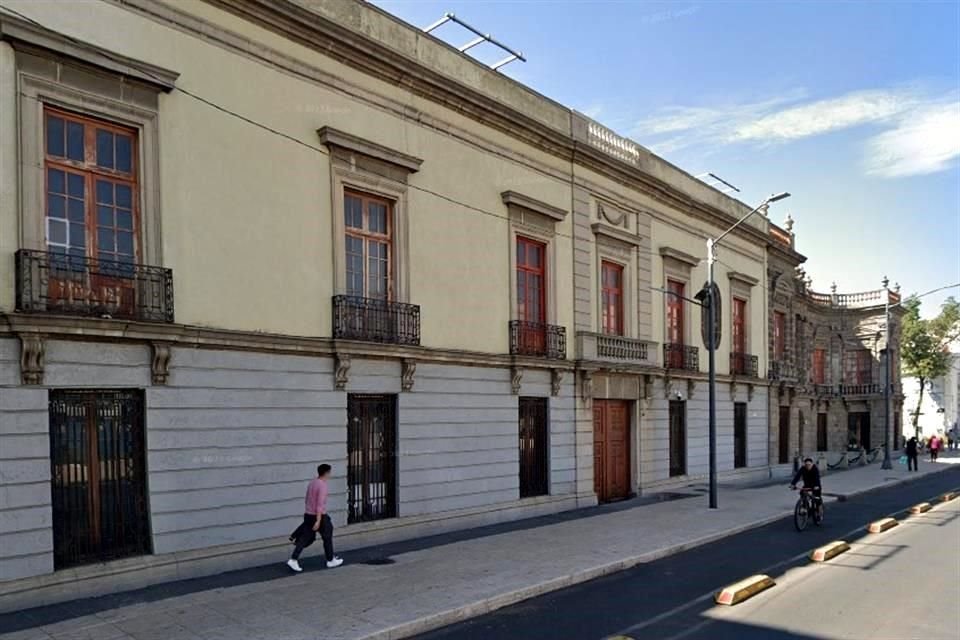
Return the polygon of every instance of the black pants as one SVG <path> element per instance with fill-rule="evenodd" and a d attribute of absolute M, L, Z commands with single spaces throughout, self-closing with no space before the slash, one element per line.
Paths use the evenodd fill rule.
<path fill-rule="evenodd" d="M 918 471 L 918 455 L 916 454 L 911 455 L 907 454 L 908 464 L 908 471 Z"/>
<path fill-rule="evenodd" d="M 295 560 L 299 558 L 303 550 L 311 545 L 316 539 L 317 533 L 313 529 L 317 516 L 313 514 L 304 514 L 304 520 L 291 535 L 295 542 L 295 548 L 291 558 Z M 333 537 L 333 528 L 332 521 L 328 515 L 324 514 L 321 518 L 319 532 L 323 542 L 325 557 L 328 562 L 334 559 Z"/>

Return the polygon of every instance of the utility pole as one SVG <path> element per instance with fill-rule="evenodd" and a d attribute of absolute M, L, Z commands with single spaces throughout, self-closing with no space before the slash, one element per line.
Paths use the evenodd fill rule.
<path fill-rule="evenodd" d="M 885 275 L 883 281 L 885 301 L 885 350 L 886 354 L 885 361 L 884 406 L 884 421 L 885 431 L 884 458 L 881 469 L 888 470 L 892 469 L 892 462 L 890 456 L 890 441 L 892 437 L 896 437 L 891 433 L 890 422 L 890 362 L 892 355 L 892 351 L 890 341 L 890 313 L 889 280 Z"/>

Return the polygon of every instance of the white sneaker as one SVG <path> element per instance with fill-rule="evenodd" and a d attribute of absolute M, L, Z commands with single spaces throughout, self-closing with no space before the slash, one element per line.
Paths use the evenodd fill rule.
<path fill-rule="evenodd" d="M 344 563 L 343 559 L 335 556 L 334 558 L 326 563 L 327 568 L 334 568 L 338 567 Z"/>
<path fill-rule="evenodd" d="M 286 564 L 289 568 L 295 572 L 302 572 L 302 568 L 299 563 L 296 559 L 289 559 Z"/>

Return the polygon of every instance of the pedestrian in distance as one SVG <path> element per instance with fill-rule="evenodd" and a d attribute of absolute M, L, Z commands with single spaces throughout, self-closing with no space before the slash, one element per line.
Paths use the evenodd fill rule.
<path fill-rule="evenodd" d="M 941 447 L 941 440 L 936 434 L 930 437 L 929 443 L 930 461 L 933 462 L 937 461 L 940 445 Z"/>
<path fill-rule="evenodd" d="M 918 440 L 915 436 L 910 438 L 906 445 L 906 453 L 908 465 L 908 471 L 918 471 L 919 444 Z"/>
<path fill-rule="evenodd" d="M 343 564 L 343 560 L 334 555 L 333 540 L 333 528 L 332 521 L 327 513 L 328 481 L 332 467 L 328 464 L 320 464 L 317 469 L 317 477 L 309 483 L 306 493 L 303 521 L 291 535 L 288 540 L 296 546 L 286 565 L 292 570 L 299 573 L 303 570 L 298 561 L 303 550 L 308 547 L 315 541 L 318 531 L 322 538 L 327 568 L 334 568 Z"/>

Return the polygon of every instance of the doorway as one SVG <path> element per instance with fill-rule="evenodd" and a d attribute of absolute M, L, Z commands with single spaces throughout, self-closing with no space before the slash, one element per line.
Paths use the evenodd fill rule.
<path fill-rule="evenodd" d="M 867 450 L 871 449 L 871 433 L 870 412 L 853 412 L 848 415 L 848 441 L 851 446 L 855 445 Z"/>
<path fill-rule="evenodd" d="M 790 406 L 781 406 L 779 409 L 779 459 L 778 457 L 779 464 L 785 464 L 789 463 L 790 415 Z"/>
<path fill-rule="evenodd" d="M 747 467 L 747 403 L 737 402 L 734 406 L 734 468 L 737 469 Z"/>
<path fill-rule="evenodd" d="M 607 502 L 627 498 L 630 494 L 630 436 L 628 402 L 613 400 L 594 400 L 593 416 L 594 426 L 594 476 L 595 490 L 600 502 Z"/>

